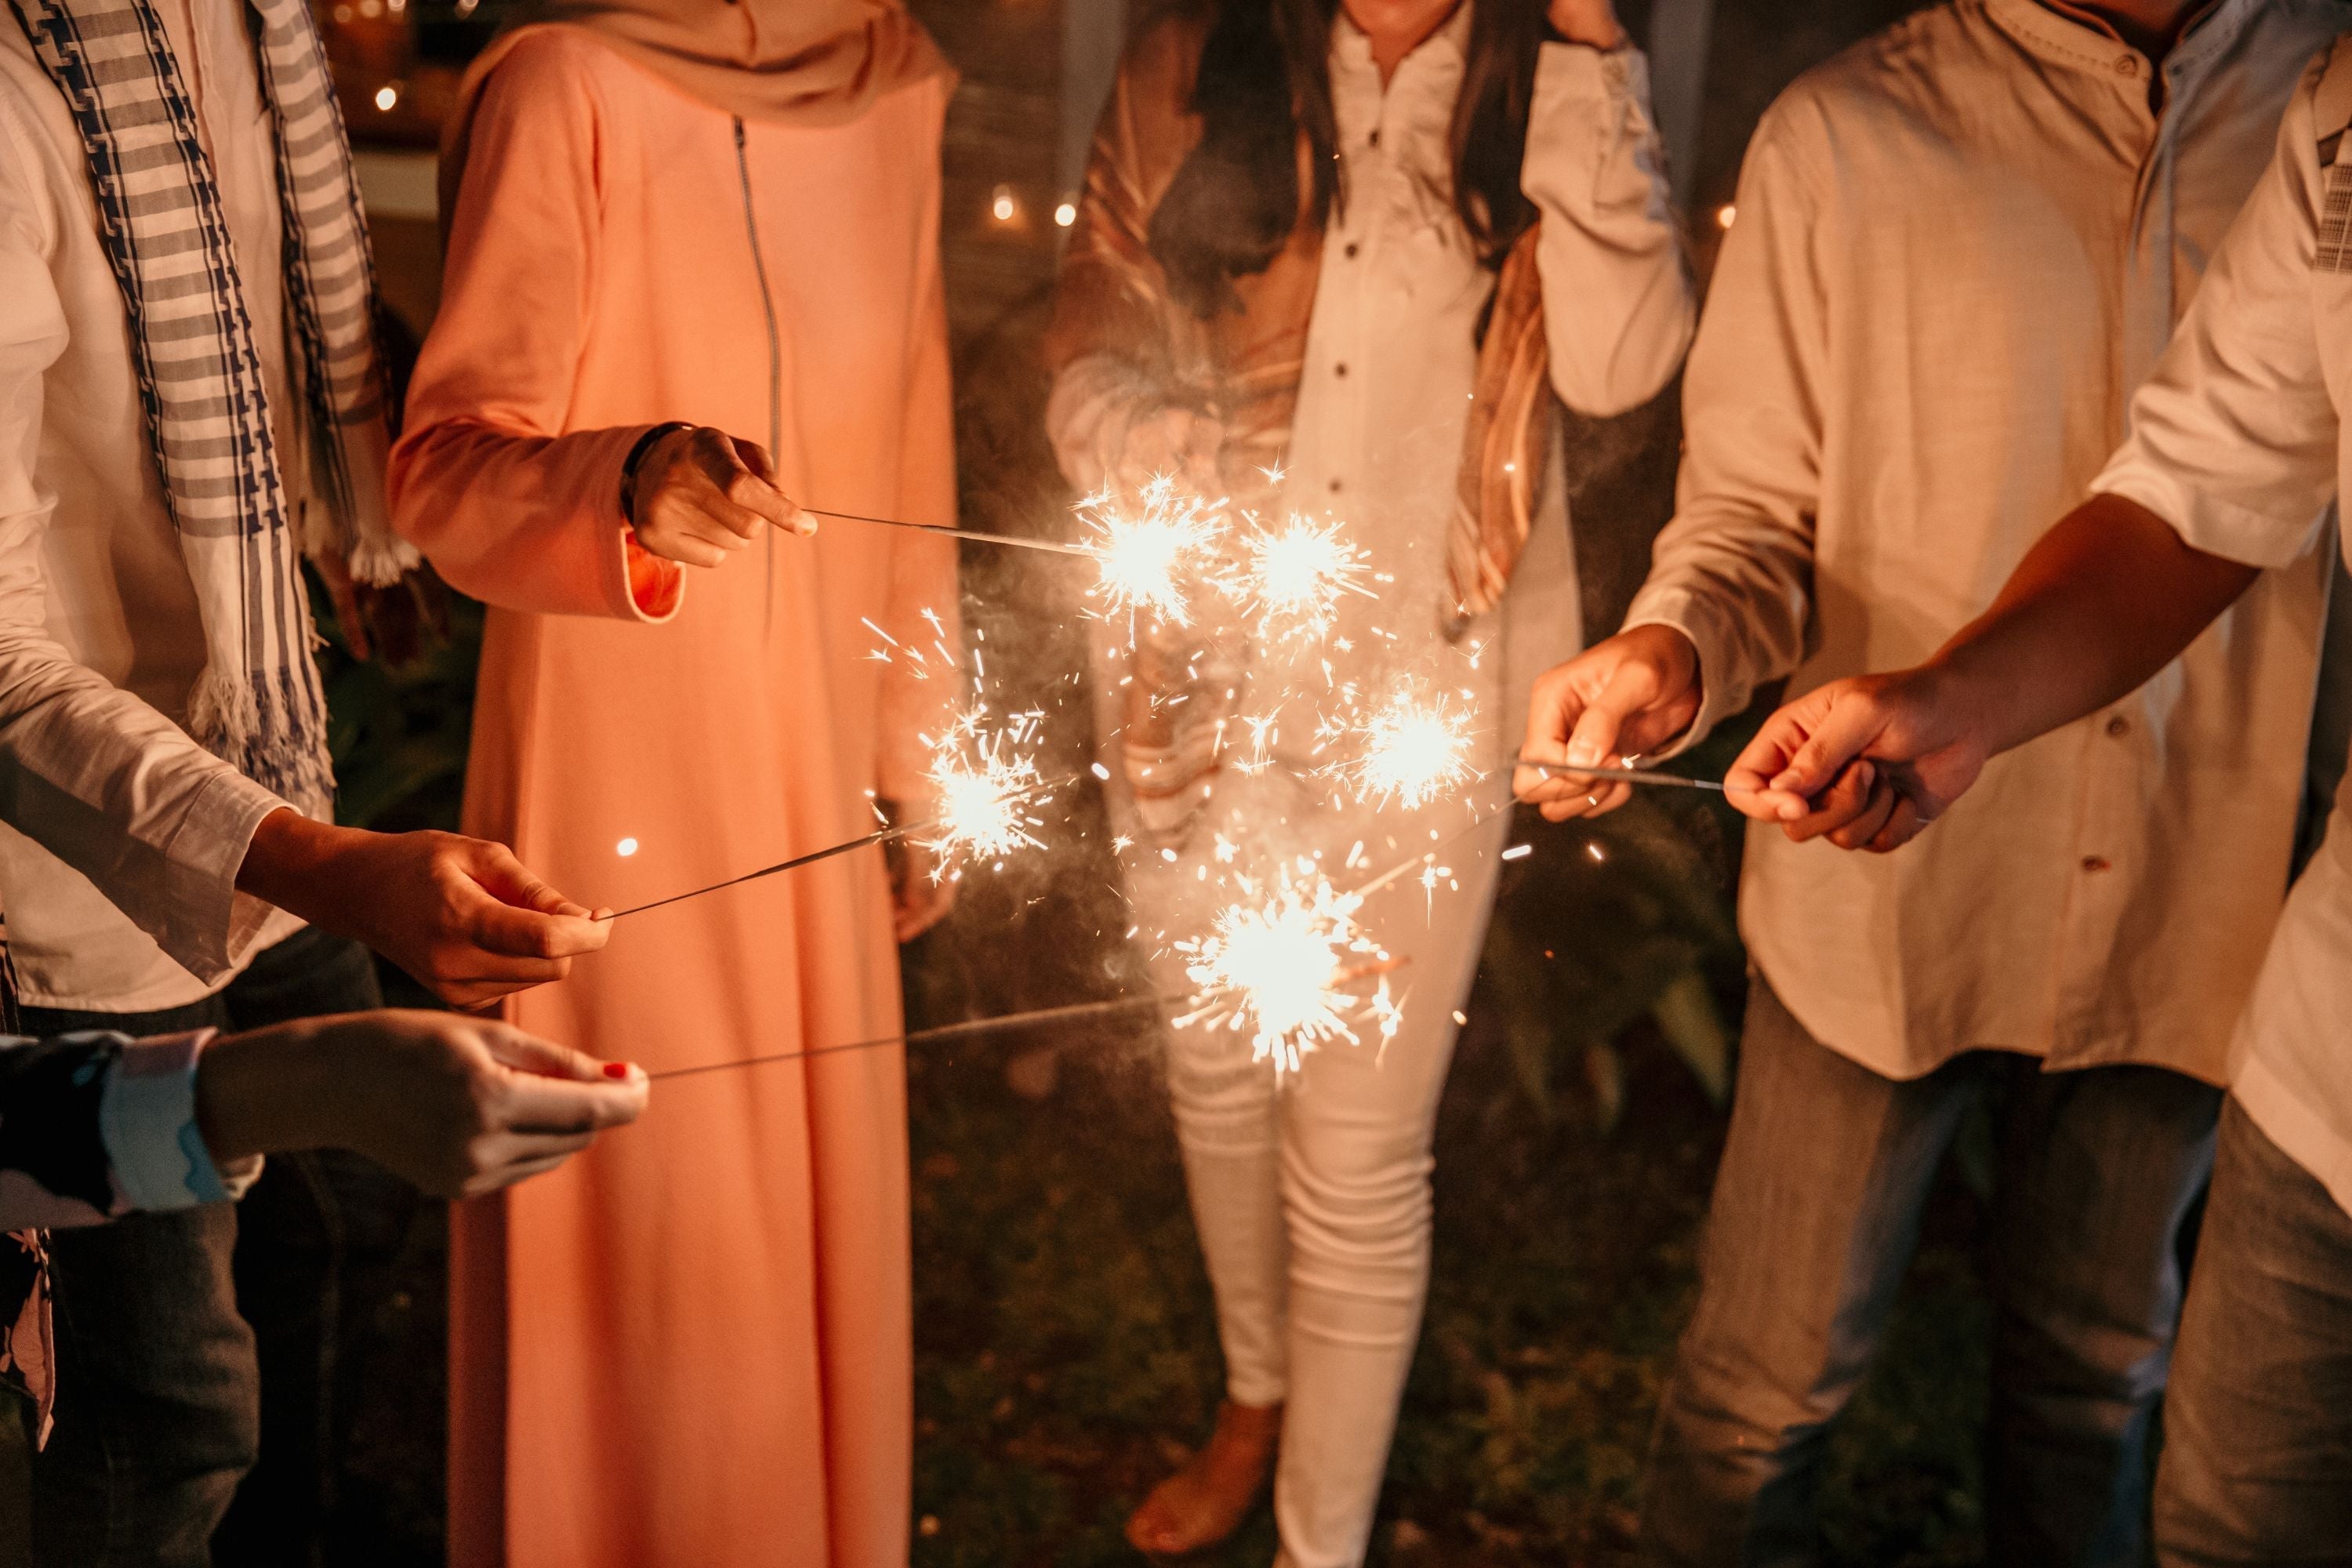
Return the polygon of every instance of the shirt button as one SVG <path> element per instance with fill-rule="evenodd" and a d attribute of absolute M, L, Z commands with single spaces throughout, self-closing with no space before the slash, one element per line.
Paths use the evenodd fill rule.
<path fill-rule="evenodd" d="M 1328 490 L 1333 493 L 1339 493 L 1342 488 L 1342 480 L 1338 478 L 1332 478 L 1328 483 Z"/>
<path fill-rule="evenodd" d="M 2093 874 L 2104 872 L 2111 868 L 2111 863 L 2106 858 L 2096 856 L 2090 856 L 2083 858 L 2081 868 L 2084 872 Z"/>
<path fill-rule="evenodd" d="M 1335 375 L 1340 378 L 1345 378 L 1348 374 L 1348 366 L 1343 363 L 1335 364 Z"/>
<path fill-rule="evenodd" d="M 1368 141 L 1370 146 L 1376 148 L 1381 144 L 1381 131 L 1376 128 L 1370 132 Z"/>
<path fill-rule="evenodd" d="M 1351 259 L 1357 257 L 1360 246 L 1355 242 L 1349 242 L 1344 248 L 1344 257 Z"/>
<path fill-rule="evenodd" d="M 2119 714 L 2110 717 L 2105 727 L 2105 731 L 2109 736 L 2120 738 L 2129 733 L 2131 726 L 2128 718 Z"/>

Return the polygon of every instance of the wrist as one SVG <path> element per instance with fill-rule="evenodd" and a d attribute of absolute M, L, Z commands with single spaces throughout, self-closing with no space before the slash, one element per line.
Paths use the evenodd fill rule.
<path fill-rule="evenodd" d="M 686 421 L 668 421 L 647 428 L 632 446 L 622 465 L 618 492 L 621 516 L 633 530 L 636 527 L 636 501 L 640 473 L 655 448 L 669 437 L 693 430 L 696 426 Z"/>
<path fill-rule="evenodd" d="M 318 822 L 288 806 L 267 814 L 256 826 L 234 880 L 236 889 L 316 924 L 324 903 L 318 890 L 332 884 L 332 866 L 357 830 Z"/>
<path fill-rule="evenodd" d="M 217 1168 L 255 1156 L 297 1149 L 329 1146 L 339 1142 L 329 1113 L 338 1101 L 327 1079 L 316 1027 L 306 1021 L 213 1039 L 198 1058 L 195 1075 L 196 1125 Z"/>

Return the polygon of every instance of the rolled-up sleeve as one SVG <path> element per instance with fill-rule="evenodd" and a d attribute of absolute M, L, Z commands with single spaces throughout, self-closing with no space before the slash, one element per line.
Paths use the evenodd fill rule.
<path fill-rule="evenodd" d="M 2352 301 L 2352 254 L 2319 255 L 2323 191 L 2333 186 L 2352 202 L 2352 163 L 2319 169 L 2312 100 L 2321 67 L 2315 65 L 2284 117 L 2275 157 L 2225 237 L 2167 353 L 2132 403 L 2128 437 L 2091 489 L 2132 500 L 2161 516 L 2194 548 L 2252 565 L 2274 568 L 2297 559 L 2309 547 L 2337 483 L 2338 420 L 2321 363 L 2315 290 L 2333 288 Z"/>
<path fill-rule="evenodd" d="M 1790 673 L 1805 654 L 1811 607 L 1815 532 L 1821 489 L 1826 323 L 1811 194 L 1781 115 L 1768 115 L 1743 168 L 1738 199 L 1738 223 L 1726 237 L 1684 381 L 1685 442 L 1676 514 L 1655 542 L 1651 573 L 1631 606 L 1625 626 L 1663 625 L 1683 631 L 1698 651 L 1703 693 L 1701 714 L 1679 744 L 1687 746 L 1748 705 L 1758 686 Z"/>
<path fill-rule="evenodd" d="M 1570 407 L 1594 416 L 1621 413 L 1654 396 L 1673 376 L 1690 342 L 1697 306 L 1650 105 L 1646 58 L 1631 46 L 1610 51 L 1551 42 L 1539 52 L 1520 184 L 1541 216 L 1537 260 L 1542 279 L 1552 385 Z"/>
<path fill-rule="evenodd" d="M 257 1156 L 218 1167 L 205 1142 L 197 1121 L 196 1071 L 211 1030 L 134 1041 L 116 1032 L 79 1032 L 45 1040 L 0 1037 L 0 1230 L 92 1225 L 130 1213 L 180 1209 L 239 1197 L 260 1171 Z"/>
<path fill-rule="evenodd" d="M 287 803 L 207 752 L 165 715 L 78 660 L 48 633 L 43 542 L 58 500 L 39 482 L 37 468 L 47 378 L 68 345 L 67 321 L 48 268 L 54 221 L 18 127 L 0 111 L 0 819 L 80 873 L 179 963 L 207 982 L 231 972 L 247 956 L 270 912 L 268 905 L 235 892 L 234 880 L 257 825 Z"/>

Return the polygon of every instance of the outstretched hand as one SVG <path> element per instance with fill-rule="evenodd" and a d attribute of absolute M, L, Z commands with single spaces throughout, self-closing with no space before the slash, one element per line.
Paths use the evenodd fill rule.
<path fill-rule="evenodd" d="M 816 532 L 814 520 L 779 489 L 769 455 L 759 446 L 709 426 L 672 430 L 656 439 L 639 463 L 628 501 L 629 520 L 643 548 L 656 557 L 702 568 L 715 567 L 749 545 L 770 526 L 804 538 Z"/>
<path fill-rule="evenodd" d="M 1726 775 L 1727 797 L 1737 809 L 1756 819 L 1778 822 L 1794 842 L 1823 837 L 1840 847 L 1885 853 L 1915 838 L 1975 783 L 1990 752 L 1982 725 L 1974 722 L 1950 686 L 1930 667 L 1899 673 L 1844 679 L 1816 689 L 1774 712 Z"/>
<path fill-rule="evenodd" d="M 1687 731 L 1698 715 L 1702 697 L 1696 649 L 1682 633 L 1662 625 L 1645 625 L 1617 634 L 1538 678 L 1534 687 L 1523 754 L 1543 761 L 1558 760 L 1579 769 L 1619 766 L 1628 758 L 1657 751 Z M 1612 810 L 1630 797 L 1631 786 L 1522 765 L 1514 775 L 1515 795 L 1538 805 L 1546 819 L 1556 822 Z"/>
<path fill-rule="evenodd" d="M 266 816 L 252 837 L 236 886 L 333 933 L 353 938 L 383 954 L 455 1006 L 478 1006 L 513 991 L 565 976 L 572 957 L 604 947 L 610 926 L 534 875 L 503 845 L 441 832 L 383 834 L 316 823 L 289 809 Z"/>

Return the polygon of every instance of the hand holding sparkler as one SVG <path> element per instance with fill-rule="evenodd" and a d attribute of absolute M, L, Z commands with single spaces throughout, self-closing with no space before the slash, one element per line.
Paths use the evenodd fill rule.
<path fill-rule="evenodd" d="M 682 426 L 657 432 L 624 469 L 623 510 L 643 548 L 659 558 L 704 568 L 717 567 L 772 526 L 805 538 L 816 531 L 813 519 L 779 489 L 768 454 L 758 445 L 711 427 Z"/>
<path fill-rule="evenodd" d="M 1702 694 L 1696 648 L 1679 630 L 1649 624 L 1619 633 L 1539 677 L 1534 687 L 1524 749 L 1530 756 L 1562 758 L 1565 769 L 1547 771 L 1521 763 L 1515 779 L 1516 792 L 1553 822 L 1611 811 L 1631 797 L 1627 783 L 1580 775 L 1573 770 L 1605 770 L 1625 758 L 1656 751 L 1688 730 L 1699 714 Z"/>

